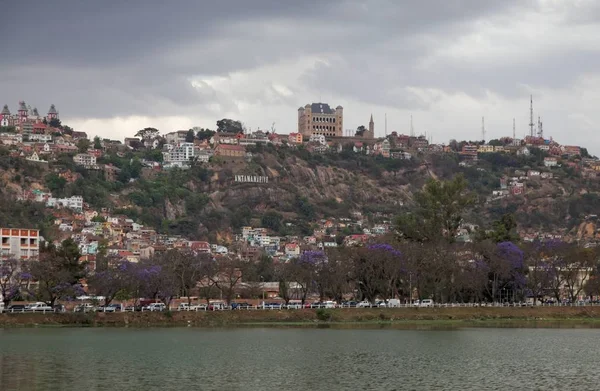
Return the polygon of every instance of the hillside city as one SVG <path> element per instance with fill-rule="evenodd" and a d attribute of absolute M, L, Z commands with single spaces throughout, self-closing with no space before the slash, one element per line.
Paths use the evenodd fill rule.
<path fill-rule="evenodd" d="M 122 140 L 91 138 L 84 132 L 62 124 L 57 108 L 52 104 L 46 115 L 20 101 L 15 113 L 5 104 L 0 114 L 0 156 L 5 163 L 0 171 L 9 175 L 2 202 L 41 207 L 40 221 L 31 226 L 15 225 L 16 221 L 1 221 L 1 258 L 40 259 L 45 241 L 59 248 L 67 241 L 77 249 L 79 262 L 92 274 L 99 270 L 99 258 L 113 266 L 125 262 L 137 265 L 178 249 L 199 256 L 222 257 L 258 263 L 284 264 L 337 249 L 361 247 L 382 251 L 373 244 L 390 240 L 396 233 L 395 213 L 339 207 L 341 212 L 327 215 L 327 207 L 316 213 L 308 197 L 297 196 L 295 202 L 303 222 L 294 221 L 282 210 L 251 211 L 238 218 L 236 212 L 244 206 L 231 207 L 233 224 L 227 229 L 212 230 L 207 222 L 202 230 L 191 216 L 201 216 L 202 210 L 213 200 L 201 191 L 173 186 L 169 191 L 182 193 L 186 201 L 183 211 L 166 197 L 163 217 L 144 212 L 156 206 L 152 186 L 142 189 L 142 180 L 182 181 L 187 188 L 191 176 L 207 184 L 218 175 L 218 192 L 287 186 L 285 178 L 269 168 L 265 161 L 272 155 L 296 154 L 296 159 L 331 159 L 360 157 L 394 169 L 426 170 L 433 181 L 440 178 L 425 162 L 441 157 L 455 160 L 459 168 L 477 173 L 486 171 L 484 163 L 494 165 L 494 161 L 537 157 L 538 165 L 508 166 L 494 183 L 490 182 L 482 193 L 485 204 L 521 198 L 559 177 L 574 173 L 580 178 L 590 180 L 600 175 L 600 159 L 589 155 L 583 146 L 565 145 L 544 136 L 541 119 L 525 138 L 508 137 L 470 142 L 451 140 L 446 144 L 434 144 L 425 135 L 403 134 L 393 131 L 383 137 L 376 137 L 373 115 L 366 126 L 349 131 L 344 128 L 343 107 L 331 108 L 327 103 L 312 103 L 298 109 L 298 130 L 285 134 L 264 130 L 247 131 L 238 120 L 224 119 L 217 122 L 217 129 L 194 128 L 163 133 L 151 127 L 142 129 Z M 473 244 L 478 234 L 491 229 L 462 218 L 452 236 L 452 243 Z M 524 243 L 566 239 L 567 230 L 519 230 L 516 236 Z M 261 278 L 263 293 L 267 288 L 269 297 L 281 297 L 281 288 L 274 271 L 254 271 Z M 91 193 L 87 185 L 99 181 L 117 186 L 113 192 Z M 576 300 L 592 274 L 591 270 L 578 284 Z M 242 267 L 236 266 L 235 281 L 242 284 Z M 397 203 L 399 208 L 411 201 L 409 197 Z M 591 239 L 584 246 L 590 248 L 595 245 Z M 509 225 L 508 230 L 516 231 L 516 224 Z M 596 215 L 588 214 L 584 219 L 595 219 Z M 510 288 L 514 297 L 516 290 L 513 282 Z M 222 270 L 214 273 L 224 279 Z"/>

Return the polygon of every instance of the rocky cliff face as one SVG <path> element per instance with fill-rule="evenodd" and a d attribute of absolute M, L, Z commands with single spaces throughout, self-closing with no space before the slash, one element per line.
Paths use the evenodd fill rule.
<path fill-rule="evenodd" d="M 408 185 L 403 185 L 398 181 L 394 181 L 392 176 L 380 180 L 358 173 L 335 167 L 317 166 L 313 168 L 303 162 L 298 161 L 285 167 L 268 167 L 262 174 L 269 177 L 269 183 L 229 183 L 219 186 L 218 190 L 211 193 L 210 196 L 216 207 L 236 208 L 243 205 L 254 206 L 258 209 L 278 208 L 286 210 L 286 205 L 292 204 L 297 197 L 305 197 L 312 203 L 317 204 L 333 200 L 359 208 L 369 205 L 401 205 L 411 194 Z"/>

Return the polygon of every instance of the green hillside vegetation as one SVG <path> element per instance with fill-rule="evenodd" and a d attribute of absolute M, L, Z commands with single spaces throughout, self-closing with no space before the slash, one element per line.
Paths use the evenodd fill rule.
<path fill-rule="evenodd" d="M 460 173 L 465 177 L 467 188 L 477 196 L 467 215 L 468 221 L 486 227 L 506 214 L 516 214 L 518 227 L 541 230 L 572 229 L 587 215 L 594 213 L 600 205 L 600 185 L 595 181 L 581 178 L 577 171 L 565 165 L 552 169 L 553 180 L 530 179 L 527 183 L 528 195 L 487 201 L 492 191 L 498 189 L 502 176 L 514 176 L 514 171 L 532 169 L 548 171 L 543 165 L 545 153 L 532 147 L 532 156 L 524 157 L 501 153 L 481 153 L 477 165 L 461 167 L 456 153 L 417 154 L 410 160 L 393 159 L 354 153 L 351 145 L 343 146 L 342 152 L 312 153 L 304 148 L 275 147 L 269 144 L 246 148 L 253 155 L 250 161 L 214 157 L 209 164 L 194 163 L 188 170 L 176 169 L 157 171 L 143 165 L 144 160 L 161 161 L 162 155 L 158 150 L 107 150 L 97 164 L 112 164 L 120 170 L 115 181 L 107 181 L 101 170 L 87 170 L 74 164 L 72 155 L 64 154 L 48 165 L 42 165 L 9 156 L 8 148 L 0 147 L 0 171 L 4 183 L 14 185 L 1 187 L 0 225 L 47 227 L 51 220 L 42 206 L 34 203 L 14 203 L 18 188 L 25 190 L 37 185 L 58 197 L 81 195 L 92 209 L 106 208 L 128 216 L 163 233 L 179 234 L 194 238 L 214 238 L 215 232 L 234 231 L 245 225 L 262 225 L 279 234 L 309 235 L 317 219 L 335 217 L 346 217 L 354 210 L 369 216 L 393 216 L 412 208 L 412 195 L 424 186 L 429 178 L 450 179 Z M 269 184 L 233 183 L 236 174 L 269 176 Z M 71 184 L 57 174 L 66 170 L 79 174 L 80 178 Z M 212 130 L 198 132 L 204 138 L 210 137 Z"/>

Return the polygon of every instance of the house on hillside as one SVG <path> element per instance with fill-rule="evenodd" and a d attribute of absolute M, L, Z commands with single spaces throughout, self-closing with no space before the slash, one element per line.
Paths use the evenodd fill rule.
<path fill-rule="evenodd" d="M 240 145 L 218 144 L 215 150 L 215 156 L 232 157 L 240 158 L 244 158 L 246 154 L 246 151 L 244 147 Z"/>
<path fill-rule="evenodd" d="M 547 167 L 556 167 L 558 164 L 558 159 L 555 157 L 545 157 L 544 160 L 544 165 Z"/>

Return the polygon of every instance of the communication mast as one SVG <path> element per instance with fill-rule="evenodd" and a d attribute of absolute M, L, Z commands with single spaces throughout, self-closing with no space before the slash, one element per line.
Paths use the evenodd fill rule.
<path fill-rule="evenodd" d="M 530 121 L 529 125 L 530 129 L 530 137 L 532 137 L 533 138 L 535 136 L 533 118 L 533 107 L 532 94 L 530 97 Z"/>
<path fill-rule="evenodd" d="M 543 138 L 543 125 L 540 117 L 538 117 L 538 138 L 539 136 L 542 140 Z"/>
<path fill-rule="evenodd" d="M 485 139 L 486 133 L 485 128 L 484 117 L 482 117 L 482 140 L 485 144 Z"/>
<path fill-rule="evenodd" d="M 383 114 L 385 115 L 385 135 L 387 138 L 387 113 Z"/>
<path fill-rule="evenodd" d="M 516 133 L 515 118 L 513 118 L 513 140 L 516 139 Z"/>

